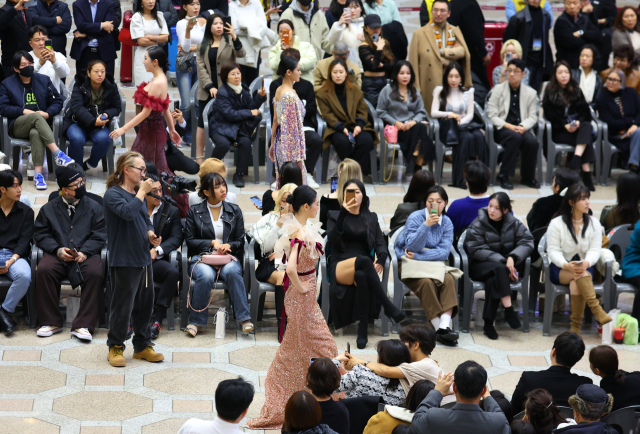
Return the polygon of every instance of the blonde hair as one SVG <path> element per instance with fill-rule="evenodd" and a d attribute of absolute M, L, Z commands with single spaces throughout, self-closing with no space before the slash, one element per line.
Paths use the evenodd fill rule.
<path fill-rule="evenodd" d="M 343 191 L 345 183 L 351 179 L 357 179 L 362 181 L 363 177 L 362 174 L 361 167 L 358 162 L 352 159 L 346 158 L 339 164 L 338 169 L 339 176 L 338 183 L 337 192 L 339 204 L 342 205 L 344 199 L 343 195 Z"/>
<path fill-rule="evenodd" d="M 106 188 L 108 189 L 114 186 L 122 184 L 124 181 L 124 171 L 125 167 L 129 167 L 134 165 L 136 158 L 141 158 L 144 162 L 144 157 L 140 153 L 132 151 L 128 151 L 120 156 L 117 161 L 116 170 L 108 177 Z"/>
<path fill-rule="evenodd" d="M 503 62 L 504 62 L 504 60 L 506 49 L 508 45 L 513 45 L 515 51 L 518 55 L 521 60 L 523 57 L 523 50 L 521 44 L 515 39 L 509 39 L 503 43 L 502 47 L 500 51 L 500 57 Z"/>
<path fill-rule="evenodd" d="M 283 198 L 285 194 L 292 194 L 297 187 L 297 185 L 293 183 L 289 183 L 280 188 L 278 196 L 275 202 L 275 206 L 274 209 L 271 213 L 275 214 L 280 212 L 280 208 Z"/>

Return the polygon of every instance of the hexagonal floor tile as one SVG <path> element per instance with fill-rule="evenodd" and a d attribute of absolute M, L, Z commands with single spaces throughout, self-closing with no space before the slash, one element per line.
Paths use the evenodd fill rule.
<path fill-rule="evenodd" d="M 153 373 L 144 375 L 144 386 L 172 395 L 215 395 L 215 391 L 219 382 L 228 379 L 238 378 L 237 376 L 229 373 L 212 368 L 170 368 Z"/>
<path fill-rule="evenodd" d="M 264 392 L 253 394 L 255 395 L 247 413 L 247 417 L 252 419 L 260 416 L 260 412 L 265 402 L 266 397 Z"/>
<path fill-rule="evenodd" d="M 488 379 L 492 390 L 500 390 L 502 393 L 512 395 L 521 377 L 522 371 L 513 371 L 515 372 L 510 372 L 493 377 Z"/>
<path fill-rule="evenodd" d="M 147 425 L 142 427 L 142 434 L 155 434 L 176 433 L 188 419 L 184 418 L 170 418 L 162 421 Z"/>
<path fill-rule="evenodd" d="M 459 348 L 441 347 L 437 347 L 432 352 L 431 357 L 436 360 L 441 368 L 446 372 L 454 372 L 458 365 L 468 360 L 472 360 L 475 361 L 486 368 L 492 366 L 489 356 L 472 351 Z"/>
<path fill-rule="evenodd" d="M 107 345 L 94 343 L 94 344 L 83 345 L 61 351 L 60 356 L 60 362 L 65 363 L 85 369 L 111 369 L 107 360 L 108 350 Z M 117 369 L 127 369 L 139 366 L 149 363 L 143 360 L 133 359 L 133 345 L 128 345 L 124 352 L 124 356 L 126 360 L 126 367 Z"/>
<path fill-rule="evenodd" d="M 42 367 L 34 366 L 2 366 L 0 369 L 0 378 L 3 378 L 0 382 L 0 393 L 7 394 L 35 394 L 61 387 L 66 386 L 66 374 Z"/>
<path fill-rule="evenodd" d="M 491 340 L 485 335 L 479 327 L 477 331 L 472 331 L 472 336 L 475 343 L 481 345 L 492 348 L 505 351 L 549 351 L 552 349 L 555 335 L 543 337 L 541 332 L 532 328 L 530 333 L 523 333 L 522 329 L 512 329 L 507 326 L 501 326 L 498 323 L 497 331 L 500 337 L 496 340 Z"/>
<path fill-rule="evenodd" d="M 0 417 L 0 434 L 13 434 L 17 433 L 24 434 L 58 434 L 60 431 L 60 427 L 56 425 L 33 418 L 7 417 Z"/>
<path fill-rule="evenodd" d="M 0 334 L 0 346 L 40 346 L 52 344 L 71 339 L 70 330 L 69 328 L 65 328 L 62 332 L 54 334 L 50 337 L 43 338 L 36 335 L 36 330 L 30 329 L 28 325 L 20 325 L 9 338 L 3 334 Z"/>
<path fill-rule="evenodd" d="M 229 353 L 229 359 L 230 363 L 239 366 L 254 370 L 263 371 L 267 371 L 271 364 L 279 347 L 275 346 L 254 346 L 234 351 Z"/>
<path fill-rule="evenodd" d="M 107 391 L 103 392 L 93 391 L 85 391 L 58 398 L 53 400 L 53 412 L 61 414 L 78 420 L 97 421 L 111 421 L 116 420 L 120 421 L 152 412 L 153 410 L 153 400 L 127 392 L 123 392 Z"/>
<path fill-rule="evenodd" d="M 234 330 L 230 330 L 228 324 L 224 339 L 215 339 L 215 325 L 210 325 L 206 327 L 199 327 L 197 337 L 193 338 L 185 333 L 179 330 L 179 321 L 177 321 L 175 330 L 169 332 L 168 328 L 163 328 L 159 336 L 155 341 L 156 343 L 173 347 L 204 348 L 214 347 L 237 341 L 237 332 Z"/>

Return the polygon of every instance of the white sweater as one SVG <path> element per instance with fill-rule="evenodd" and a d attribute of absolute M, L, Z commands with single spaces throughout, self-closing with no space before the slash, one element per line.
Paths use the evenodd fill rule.
<path fill-rule="evenodd" d="M 264 10 L 260 0 L 250 0 L 245 7 L 237 0 L 231 0 L 229 3 L 229 17 L 231 17 L 233 27 L 247 54 L 242 58 L 236 58 L 237 63 L 255 68 L 262 48 L 275 44 L 278 39 L 278 34 L 269 28 L 267 22 Z"/>
<path fill-rule="evenodd" d="M 44 65 L 40 65 L 39 59 L 32 50 L 29 54 L 34 58 L 34 71 L 37 73 L 48 76 L 56 90 L 60 91 L 61 85 L 62 84 L 61 79 L 67 77 L 70 73 L 70 69 L 67 63 L 66 57 L 62 54 L 58 52 L 55 52 L 56 60 L 55 64 L 47 60 Z"/>
<path fill-rule="evenodd" d="M 600 257 L 602 248 L 602 228 L 598 220 L 594 216 L 589 216 L 590 222 L 583 238 L 581 225 L 580 232 L 576 234 L 578 241 L 577 245 L 574 241 L 569 229 L 560 216 L 551 220 L 547 230 L 547 251 L 550 261 L 558 267 L 562 269 L 565 263 L 570 261 L 577 254 L 581 259 L 589 262 L 589 266 L 595 266 Z"/>

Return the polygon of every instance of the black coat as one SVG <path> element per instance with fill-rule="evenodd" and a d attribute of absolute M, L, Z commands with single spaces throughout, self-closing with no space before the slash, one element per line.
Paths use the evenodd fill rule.
<path fill-rule="evenodd" d="M 108 129 L 111 119 L 119 116 L 122 109 L 120 96 L 117 85 L 112 75 L 107 73 L 102 85 L 104 88 L 102 110 L 98 113 L 96 107 L 90 105 L 91 99 L 91 81 L 86 74 L 80 74 L 76 75 L 74 85 L 64 115 L 63 126 L 63 134 L 72 124 L 77 123 L 84 131 L 89 132 L 102 127 L 96 127 L 95 123 L 97 116 L 102 113 L 106 113 L 109 118 L 109 122 L 103 127 Z"/>
<path fill-rule="evenodd" d="M 64 199 L 61 196 L 43 205 L 35 221 L 34 238 L 38 246 L 45 252 L 57 257 L 57 250 L 61 247 L 76 249 L 89 257 L 100 255 L 102 248 L 106 245 L 107 237 L 103 208 L 94 201 L 86 197 L 81 198 L 72 219 L 70 219 L 67 206 L 63 203 Z"/>
<path fill-rule="evenodd" d="M 449 7 L 451 12 L 450 16 L 447 20 L 448 23 L 459 27 L 470 52 L 471 68 L 481 80 L 486 87 L 489 88 L 489 83 L 487 75 L 487 68 L 483 64 L 483 58 L 488 54 L 485 44 L 484 29 L 485 31 L 485 22 L 483 14 L 477 0 L 450 0 Z"/>
<path fill-rule="evenodd" d="M 526 65 L 529 49 L 531 44 L 532 26 L 532 19 L 528 5 L 511 17 L 503 35 L 503 41 L 511 39 L 518 40 L 522 46 L 523 54 L 522 58 Z M 544 74 L 551 74 L 553 65 L 553 57 L 549 42 L 549 34 L 551 27 L 551 17 L 548 12 L 542 9 L 543 19 L 543 29 L 542 34 L 543 62 L 542 66 L 544 70 Z"/>
<path fill-rule="evenodd" d="M 575 86 L 573 97 L 567 110 L 567 106 L 561 98 L 557 98 L 557 101 L 552 101 L 556 98 L 550 98 L 546 91 L 542 103 L 545 119 L 550 122 L 554 132 L 561 131 L 565 131 L 565 125 L 570 122 L 568 116 L 573 120 L 581 121 L 579 123 L 591 122 L 592 118 L 590 109 L 579 86 Z"/>
<path fill-rule="evenodd" d="M 85 196 L 97 203 L 100 207 L 102 210 L 103 204 L 103 199 L 102 197 L 90 192 L 87 192 Z M 49 195 L 48 199 L 48 203 L 54 200 L 58 197 L 59 197 L 59 191 L 54 191 Z"/>
<path fill-rule="evenodd" d="M 596 83 L 593 96 L 591 105 L 595 107 L 595 103 L 603 88 L 603 80 L 601 76 L 596 72 Z M 572 77 L 576 82 L 580 83 L 581 69 L 573 69 L 571 72 Z"/>
<path fill-rule="evenodd" d="M 116 59 L 117 55 L 113 35 L 105 30 L 101 29 L 101 23 L 107 21 L 116 21 L 115 6 L 112 0 L 102 0 L 97 3 L 97 9 L 95 20 L 93 19 L 88 0 L 76 0 L 73 4 L 73 17 L 77 30 L 87 36 L 83 38 L 74 38 L 71 47 L 70 57 L 77 61 L 80 59 L 82 52 L 93 38 L 97 39 L 100 56 L 103 61 L 108 62 Z"/>
<path fill-rule="evenodd" d="M 32 19 L 32 25 L 41 25 L 47 29 L 48 36 L 52 41 L 52 46 L 55 51 L 66 55 L 67 33 L 71 30 L 72 18 L 68 5 L 64 2 L 59 0 L 54 0 L 50 6 L 44 1 L 38 2 L 36 6 L 27 8 L 27 13 L 31 15 Z M 57 22 L 57 16 L 61 17 L 62 21 L 59 25 Z"/>
<path fill-rule="evenodd" d="M 241 123 L 253 117 L 251 109 L 259 109 L 266 99 L 266 94 L 263 98 L 256 92 L 252 99 L 248 88 L 244 83 L 242 92 L 238 95 L 226 84 L 220 86 L 217 95 L 209 116 L 209 135 L 211 136 L 214 131 L 232 141 L 236 141 L 239 128 Z"/>
<path fill-rule="evenodd" d="M 317 105 L 316 105 L 314 88 L 312 83 L 301 78 L 300 81 L 294 83 L 293 87 L 301 101 L 306 101 L 305 107 L 306 113 L 304 119 L 304 126 L 312 128 L 317 131 L 318 127 L 317 122 Z M 277 79 L 272 81 L 269 88 L 269 92 L 272 97 L 269 102 L 270 106 L 270 113 L 274 114 L 274 109 L 273 98 L 275 98 L 276 91 L 282 84 L 282 77 L 278 77 Z"/>
<path fill-rule="evenodd" d="M 1 60 L 4 67 L 11 65 L 13 56 L 17 51 L 23 50 L 29 52 L 31 48 L 29 43 L 28 30 L 33 25 L 32 20 L 32 15 L 28 13 L 27 10 L 17 11 L 14 3 L 7 1 L 0 9 L 0 29 L 1 49 L 2 53 Z"/>
<path fill-rule="evenodd" d="M 640 98 L 633 88 L 626 87 L 620 90 L 620 96 L 624 114 L 624 119 L 622 116 L 619 105 L 615 102 L 613 95 L 608 89 L 604 89 L 599 95 L 596 101 L 596 109 L 601 120 L 608 125 L 609 140 L 614 144 L 618 144 L 625 140 L 631 141 L 628 139 L 620 139 L 619 135 L 627 130 L 633 125 L 640 126 Z"/>
<path fill-rule="evenodd" d="M 399 227 L 404 226 L 410 214 L 420 209 L 420 203 L 414 202 L 409 202 L 407 203 L 402 203 L 398 205 L 390 222 L 390 226 L 392 233 L 396 231 Z M 393 235 L 390 232 L 389 236 Z"/>
<path fill-rule="evenodd" d="M 532 232 L 540 228 L 547 227 L 555 214 L 559 209 L 564 198 L 558 194 L 555 194 L 540 198 L 535 201 L 526 217 L 529 230 Z"/>
<path fill-rule="evenodd" d="M 186 218 L 185 231 L 185 239 L 187 244 L 189 257 L 211 250 L 211 241 L 215 239 L 215 235 L 208 207 L 208 201 L 206 200 L 198 204 L 190 207 Z M 224 223 L 223 244 L 229 244 L 232 250 L 231 254 L 237 258 L 243 266 L 245 234 L 243 215 L 240 209 L 237 205 L 223 201 L 223 209 L 220 217 Z"/>
<path fill-rule="evenodd" d="M 534 239 L 527 227 L 510 213 L 504 214 L 502 230 L 500 235 L 490 223 L 487 208 L 481 208 L 478 212 L 478 216 L 468 227 L 464 244 L 465 249 L 472 260 L 483 262 L 493 262 L 506 263 L 507 257 L 512 256 L 516 264 L 522 263 L 533 253 Z"/>
<path fill-rule="evenodd" d="M 165 204 L 161 202 L 159 210 L 154 214 L 153 223 L 155 233 L 162 237 L 162 241 L 160 245 L 164 253 L 164 259 L 169 260 L 169 256 L 171 252 L 180 248 L 184 239 L 183 229 L 179 210 L 174 205 L 169 205 L 168 215 L 161 233 L 158 233 L 159 225 L 163 210 L 164 210 Z"/>
<path fill-rule="evenodd" d="M 420 26 L 422 27 L 429 23 L 430 19 L 430 12 L 427 8 L 427 2 L 424 0 L 422 0 L 421 3 L 419 14 L 420 22 Z"/>
<path fill-rule="evenodd" d="M 527 371 L 523 372 L 514 392 L 512 396 L 511 404 L 514 414 L 521 412 L 524 408 L 527 393 L 535 389 L 541 388 L 546 390 L 553 396 L 553 400 L 556 405 L 568 407 L 568 399 L 571 395 L 575 394 L 578 387 L 584 384 L 594 384 L 590 378 L 571 373 L 569 368 L 562 366 L 551 366 L 547 370 L 539 371 Z"/>
<path fill-rule="evenodd" d="M 634 405 L 640 405 L 640 372 L 625 373 L 625 379 L 623 383 L 616 383 L 614 374 L 601 379 L 600 386 L 605 392 L 612 394 L 613 398 L 614 398 L 612 411 L 622 408 Z"/>
<path fill-rule="evenodd" d="M 577 22 L 564 11 L 556 20 L 554 27 L 554 38 L 556 46 L 556 61 L 563 60 L 567 61 L 572 69 L 577 69 L 579 66 L 579 58 L 582 47 L 587 44 L 599 44 L 602 39 L 602 33 L 593 23 L 587 15 L 579 13 Z M 585 33 L 581 36 L 577 37 L 572 34 L 580 29 Z"/>
<path fill-rule="evenodd" d="M 408 52 L 409 43 L 402 23 L 395 20 L 382 26 L 382 34 L 384 34 L 384 38 L 389 42 L 391 50 L 394 56 L 394 61 L 402 60 L 406 60 Z"/>
<path fill-rule="evenodd" d="M 606 24 L 600 24 L 599 26 L 601 29 L 606 28 L 611 28 L 613 24 L 618 13 L 618 10 L 616 4 L 616 0 L 592 0 L 593 14 L 599 19 L 606 18 Z"/>

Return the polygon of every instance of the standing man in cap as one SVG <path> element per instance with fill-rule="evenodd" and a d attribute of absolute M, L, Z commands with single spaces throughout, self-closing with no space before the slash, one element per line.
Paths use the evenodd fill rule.
<path fill-rule="evenodd" d="M 613 399 L 612 395 L 608 394 L 601 388 L 592 384 L 585 384 L 578 387 L 576 394 L 569 397 L 569 405 L 574 411 L 574 419 L 577 424 L 561 424 L 554 430 L 554 434 L 605 434 L 616 433 L 617 431 L 600 420 L 605 414 L 610 413 L 613 405 Z"/>
<path fill-rule="evenodd" d="M 73 285 L 77 282 L 69 275 L 80 270 L 82 282 L 80 308 L 72 324 L 71 334 L 82 340 L 91 341 L 98 316 L 99 299 L 103 296 L 104 280 L 101 251 L 105 245 L 107 237 L 103 209 L 99 204 L 86 196 L 86 189 L 83 172 L 70 166 L 56 168 L 57 183 L 60 189 L 58 197 L 42 206 L 35 222 L 34 236 L 37 245 L 44 252 L 36 270 L 36 307 L 38 327 L 37 336 L 47 337 L 62 331 L 64 319 L 58 307 L 61 281 L 69 279 Z"/>
<path fill-rule="evenodd" d="M 314 83 L 314 92 L 318 92 L 328 77 L 328 69 L 330 64 L 336 59 L 341 59 L 345 61 L 349 70 L 348 72 L 350 80 L 355 84 L 358 89 L 362 88 L 361 68 L 349 59 L 350 53 L 349 47 L 346 43 L 339 41 L 334 46 L 332 52 L 332 56 L 318 61 L 313 71 Z"/>

